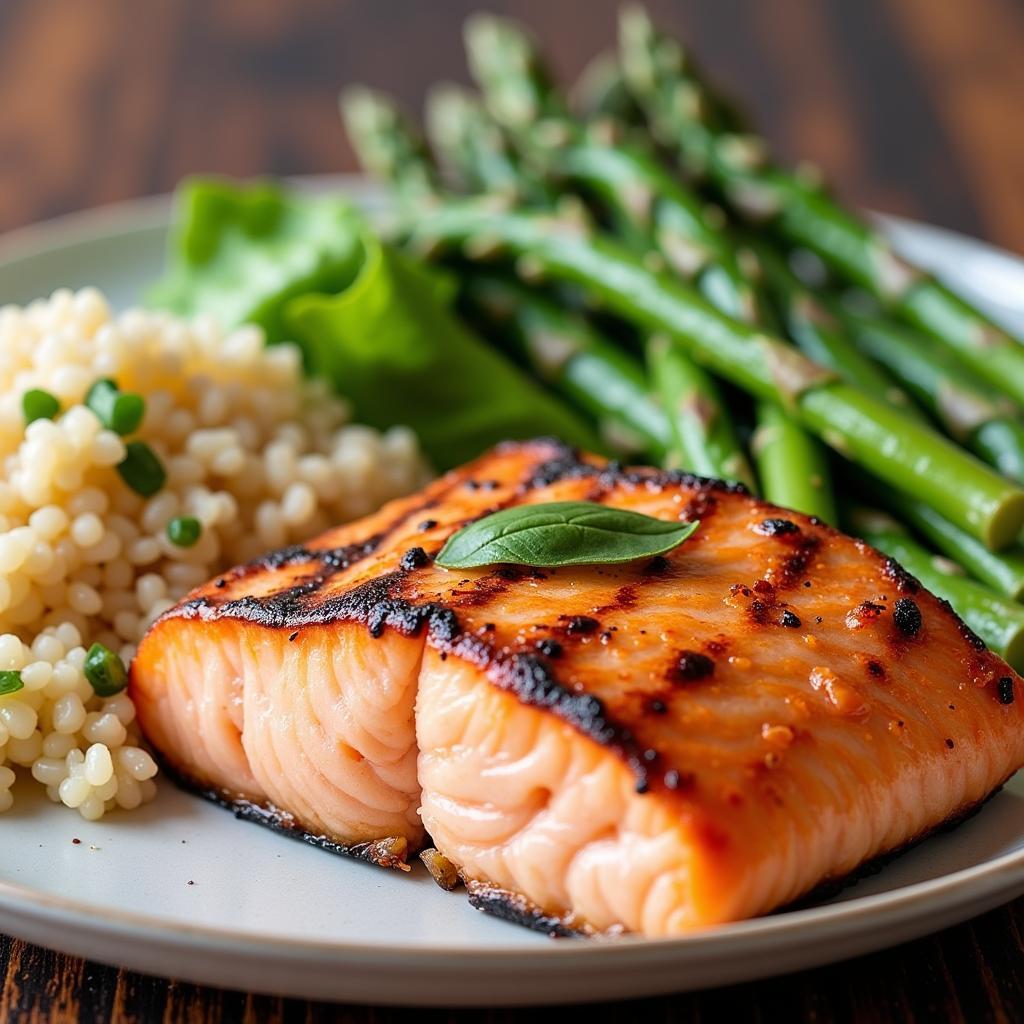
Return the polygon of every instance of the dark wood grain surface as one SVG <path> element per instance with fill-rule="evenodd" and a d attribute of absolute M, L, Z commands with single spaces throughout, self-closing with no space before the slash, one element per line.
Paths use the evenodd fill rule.
<path fill-rule="evenodd" d="M 464 79 L 458 27 L 475 0 L 0 0 L 0 232 L 83 207 L 169 190 L 182 175 L 206 170 L 240 175 L 322 173 L 353 169 L 353 157 L 336 120 L 335 94 L 340 84 L 358 79 L 392 91 L 414 110 L 426 85 L 441 77 Z M 815 160 L 855 203 L 943 224 L 1024 253 L 1024 4 L 1017 0 L 650 0 L 660 21 L 682 32 L 721 79 L 746 101 L 782 156 Z M 851 963 L 727 990 L 597 1008 L 596 1021 L 1024 1021 L 1024 900 L 939 935 Z M 0 937 L 0 1022 L 69 1020 L 100 1021 L 384 1021 L 413 1019 L 411 1012 L 325 1006 L 200 988 L 78 961 Z M 526 18 L 547 41 L 558 70 L 570 76 L 612 38 L 615 0 L 505 0 L 487 5 Z M 526 1020 L 526 1012 L 461 1013 L 416 1012 L 416 1020 Z"/>

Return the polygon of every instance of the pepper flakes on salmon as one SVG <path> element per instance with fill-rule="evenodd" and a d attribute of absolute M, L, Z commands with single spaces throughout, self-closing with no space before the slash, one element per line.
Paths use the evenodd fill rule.
<path fill-rule="evenodd" d="M 1022 682 L 999 658 L 979 646 L 950 608 L 876 551 L 806 517 L 772 507 L 731 486 L 681 473 L 626 469 L 541 441 L 505 445 L 371 516 L 202 586 L 153 625 L 133 663 L 131 688 L 144 729 L 165 762 L 187 781 L 231 806 L 257 808 L 336 848 L 385 841 L 391 852 L 435 847 L 467 879 L 474 903 L 513 918 L 534 915 L 548 930 L 631 931 L 662 937 L 770 911 L 916 840 L 977 805 L 1024 763 L 1024 701 L 1014 699 Z M 501 565 L 448 572 L 432 560 L 451 533 L 490 510 L 520 503 L 589 499 L 675 521 L 697 507 L 709 512 L 696 535 L 661 561 L 529 570 Z M 713 661 L 713 671 L 680 684 L 669 678 L 682 652 Z M 788 590 L 798 590 L 800 628 L 782 626 Z M 894 591 L 915 604 L 899 612 L 879 600 Z M 765 532 L 758 525 L 781 519 L 797 527 Z M 573 620 L 597 622 L 593 630 L 568 629 Z"/>

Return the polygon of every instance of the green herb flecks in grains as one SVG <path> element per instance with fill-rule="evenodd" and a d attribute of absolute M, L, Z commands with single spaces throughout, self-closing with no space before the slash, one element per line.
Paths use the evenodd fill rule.
<path fill-rule="evenodd" d="M 162 489 L 166 480 L 166 473 L 160 461 L 148 444 L 139 440 L 127 443 L 125 458 L 117 466 L 118 472 L 126 484 L 143 497 L 150 497 Z"/>
<path fill-rule="evenodd" d="M 466 568 L 501 563 L 547 567 L 619 563 L 666 553 L 679 545 L 697 530 L 699 523 L 661 520 L 638 513 L 589 502 L 552 502 L 506 508 L 473 522 L 450 537 L 436 558 L 436 564 L 448 568 Z"/>
<path fill-rule="evenodd" d="M 121 658 L 101 643 L 94 643 L 88 650 L 84 665 L 84 674 L 98 696 L 103 697 L 111 697 L 126 688 L 128 679 L 127 671 Z"/>
<path fill-rule="evenodd" d="M 24 683 L 21 677 L 20 672 L 12 670 L 0 671 L 0 696 L 4 696 L 12 694 L 19 691 L 24 688 Z"/>
<path fill-rule="evenodd" d="M 95 381 L 86 396 L 85 403 L 96 415 L 104 426 L 123 436 L 134 432 L 139 428 L 145 413 L 145 402 L 141 395 L 120 391 L 115 381 L 106 378 Z"/>
<path fill-rule="evenodd" d="M 40 419 L 54 419 L 60 411 L 60 403 L 54 395 L 42 389 L 29 389 L 22 397 L 22 408 L 26 425 Z"/>
<path fill-rule="evenodd" d="M 201 525 L 198 519 L 188 516 L 179 516 L 170 520 L 167 525 L 166 531 L 169 541 L 179 547 L 192 547 L 199 539 L 201 532 Z"/>

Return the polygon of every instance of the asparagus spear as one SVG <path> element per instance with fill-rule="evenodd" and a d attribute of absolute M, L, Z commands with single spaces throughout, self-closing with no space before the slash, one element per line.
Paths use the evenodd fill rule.
<path fill-rule="evenodd" d="M 433 160 L 419 136 L 388 97 L 363 86 L 351 86 L 344 90 L 339 99 L 339 106 L 347 132 L 362 166 L 375 176 L 392 181 L 400 198 L 406 201 L 421 200 L 438 192 L 440 185 Z"/>
<path fill-rule="evenodd" d="M 735 211 L 750 221 L 767 221 L 791 244 L 811 249 L 844 277 L 869 291 L 887 308 L 960 355 L 977 374 L 1017 400 L 1024 403 L 1024 347 L 947 286 L 901 259 L 879 232 L 835 202 L 812 173 L 787 171 L 772 164 L 762 139 L 735 131 L 719 113 L 721 109 L 678 43 L 658 33 L 642 8 L 629 8 L 620 20 L 620 46 L 623 72 L 656 137 L 678 155 L 691 177 L 707 180 Z"/>
<path fill-rule="evenodd" d="M 588 121 L 604 118 L 612 118 L 618 122 L 630 125 L 637 123 L 642 119 L 642 115 L 626 83 L 617 55 L 611 51 L 599 54 L 588 63 L 570 91 L 571 106 L 579 116 Z"/>
<path fill-rule="evenodd" d="M 534 373 L 596 419 L 603 435 L 611 442 L 634 439 L 632 446 L 659 460 L 665 456 L 672 438 L 668 417 L 649 395 L 643 368 L 635 358 L 604 337 L 583 320 L 516 281 L 491 275 L 474 274 L 464 282 L 463 296 L 472 314 L 498 326 L 516 354 L 530 366 Z"/>
<path fill-rule="evenodd" d="M 1000 552 L 991 552 L 981 543 L 943 518 L 926 504 L 894 490 L 886 490 L 883 503 L 944 554 L 965 569 L 977 579 L 1011 600 L 1020 601 L 1024 596 L 1024 548 L 1018 543 Z"/>
<path fill-rule="evenodd" d="M 887 368 L 937 420 L 950 435 L 1011 479 L 1024 483 L 1024 423 L 1015 404 L 974 374 L 954 353 L 933 347 L 928 339 L 914 330 L 873 317 L 860 315 L 833 303 L 832 308 L 862 352 Z"/>
<path fill-rule="evenodd" d="M 673 468 L 683 468 L 700 475 L 741 482 L 752 491 L 756 490 L 750 465 L 737 439 L 714 382 L 707 373 L 685 355 L 665 336 L 654 336 L 647 344 L 647 364 L 653 385 L 669 418 L 674 443 L 665 464 Z"/>
<path fill-rule="evenodd" d="M 722 314 L 691 288 L 668 273 L 651 269 L 638 257 L 579 218 L 509 212 L 501 203 L 460 201 L 422 209 L 408 227 L 411 240 L 423 247 L 461 248 L 467 255 L 502 254 L 517 259 L 520 272 L 580 284 L 602 299 L 610 309 L 643 328 L 670 336 L 679 346 L 712 370 L 754 395 L 789 407 L 800 422 L 828 444 L 881 478 L 932 505 L 948 519 L 995 550 L 1014 541 L 1024 522 L 1024 492 L 935 432 L 898 410 L 846 383 L 781 340 Z"/>
<path fill-rule="evenodd" d="M 513 21 L 487 13 L 479 12 L 466 19 L 463 33 L 466 52 L 472 76 L 481 88 L 490 112 L 500 125 L 521 127 L 536 123 L 545 117 L 551 116 L 563 121 L 568 113 L 531 38 Z"/>
<path fill-rule="evenodd" d="M 434 87 L 428 94 L 426 108 L 428 134 L 436 152 L 447 166 L 460 180 L 465 189 L 521 198 L 524 202 L 548 205 L 555 201 L 556 195 L 543 182 L 527 172 L 515 158 L 503 133 L 483 109 L 478 99 L 463 87 L 453 84 L 443 84 Z"/>
<path fill-rule="evenodd" d="M 982 584 L 963 575 L 960 568 L 947 560 L 934 555 L 911 538 L 897 522 L 885 514 L 871 510 L 858 509 L 851 512 L 850 521 L 853 532 L 899 563 L 929 590 L 948 601 L 971 629 L 993 650 L 999 654 L 1018 671 L 1024 670 L 1024 606 L 1000 596 Z"/>
<path fill-rule="evenodd" d="M 834 370 L 846 380 L 867 392 L 882 398 L 895 408 L 921 418 L 916 407 L 905 392 L 888 373 L 860 351 L 834 316 L 788 267 L 783 257 L 766 246 L 758 246 L 755 250 L 777 310 L 789 336 L 810 359 Z"/>
<path fill-rule="evenodd" d="M 802 512 L 833 524 L 837 521 L 834 499 L 829 485 L 830 479 L 827 457 L 821 447 L 800 428 L 795 419 L 775 402 L 762 401 L 757 404 L 757 425 L 751 446 L 764 496 L 773 503 Z"/>

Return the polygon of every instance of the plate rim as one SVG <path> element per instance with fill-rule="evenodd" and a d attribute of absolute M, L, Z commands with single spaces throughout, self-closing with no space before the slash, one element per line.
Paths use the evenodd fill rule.
<path fill-rule="evenodd" d="M 857 935 L 876 924 L 905 925 L 932 915 L 944 918 L 987 900 L 1010 899 L 1024 890 L 1024 847 L 938 877 L 834 903 L 705 928 L 677 938 L 659 940 L 627 935 L 610 941 L 544 943 L 531 946 L 496 943 L 485 947 L 464 944 L 368 944 L 364 941 L 308 939 L 259 931 L 241 931 L 175 920 L 51 893 L 28 885 L 0 879 L 0 911 L 51 926 L 74 920 L 76 927 L 118 939 L 129 938 L 232 955 L 272 954 L 351 964 L 390 962 L 430 966 L 439 962 L 465 967 L 515 959 L 518 967 L 546 970 L 577 964 L 595 964 L 609 957 L 622 966 L 639 960 L 680 963 L 729 950 L 755 949 L 774 938 L 807 941 L 836 934 Z M 173 196 L 169 194 L 130 199 L 47 219 L 0 235 L 0 268 L 47 255 L 50 251 L 166 229 Z M 880 223 L 987 252 L 1009 260 L 1024 272 L 1024 258 L 956 231 L 899 217 L 877 215 Z M 380 189 L 362 175 L 326 175 L 286 179 L 304 189 L 342 188 L 357 201 L 371 201 Z"/>

